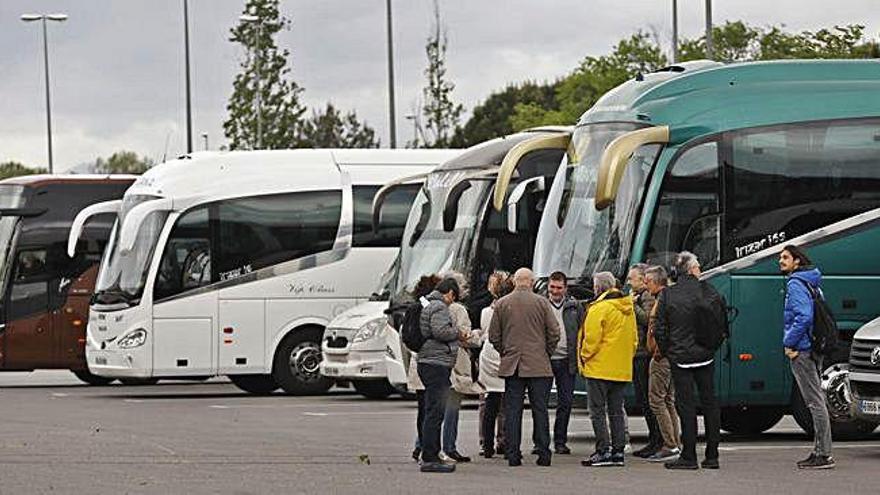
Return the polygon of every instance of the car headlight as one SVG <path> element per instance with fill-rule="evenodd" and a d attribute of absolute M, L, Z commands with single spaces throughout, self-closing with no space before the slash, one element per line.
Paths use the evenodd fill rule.
<path fill-rule="evenodd" d="M 354 336 L 352 342 L 356 343 L 368 341 L 376 337 L 383 329 L 387 321 L 387 317 L 381 316 L 383 317 L 376 318 L 369 321 L 360 327 Z"/>
<path fill-rule="evenodd" d="M 137 329 L 121 338 L 117 343 L 117 346 L 120 348 L 126 349 L 138 347 L 144 344 L 146 339 L 147 334 L 146 330 L 142 329 Z"/>

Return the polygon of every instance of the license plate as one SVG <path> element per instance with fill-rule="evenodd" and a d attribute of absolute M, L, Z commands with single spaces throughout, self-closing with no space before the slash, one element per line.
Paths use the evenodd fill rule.
<path fill-rule="evenodd" d="M 326 367 L 325 367 L 322 373 L 326 376 L 335 376 L 340 374 L 340 370 L 338 368 Z"/>
<path fill-rule="evenodd" d="M 104 357 L 96 357 L 95 359 L 95 363 L 98 365 L 106 365 L 107 363 L 107 359 Z"/>
<path fill-rule="evenodd" d="M 862 400 L 860 403 L 860 408 L 861 412 L 865 414 L 869 414 L 880 415 L 880 401 L 875 401 Z"/>

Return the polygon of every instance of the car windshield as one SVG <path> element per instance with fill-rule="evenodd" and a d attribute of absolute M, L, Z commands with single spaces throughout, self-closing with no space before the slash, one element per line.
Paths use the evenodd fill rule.
<path fill-rule="evenodd" d="M 429 175 L 425 185 L 415 199 L 406 223 L 400 255 L 400 270 L 394 292 L 411 291 L 416 283 L 422 275 L 442 273 L 451 270 L 463 271 L 462 263 L 475 236 L 476 226 L 494 182 L 481 180 L 471 181 L 470 186 L 462 194 L 458 201 L 454 231 L 448 232 L 443 229 L 443 212 L 449 192 L 467 173 L 466 171 L 452 170 L 435 172 Z"/>
<path fill-rule="evenodd" d="M 554 271 L 561 271 L 571 277 L 581 278 L 589 277 L 597 271 L 609 270 L 621 277 L 627 264 L 646 180 L 660 147 L 656 145 L 643 146 L 634 153 L 624 173 L 615 202 L 609 207 L 599 211 L 595 207 L 595 194 L 601 157 L 607 145 L 621 135 L 645 126 L 633 123 L 604 123 L 579 126 L 572 135 L 571 158 L 564 159 L 555 177 L 541 221 L 536 244 L 535 269 L 537 276 L 547 276 Z"/>
<path fill-rule="evenodd" d="M 133 248 L 125 253 L 119 247 L 119 234 L 126 221 L 129 212 L 138 205 L 158 198 L 146 195 L 127 195 L 123 201 L 107 247 L 105 251 L 99 276 L 96 285 L 95 302 L 103 304 L 115 304 L 120 303 L 137 304 L 143 292 L 151 259 L 161 231 L 168 215 L 168 211 L 155 211 L 148 214 L 139 226 Z"/>
<path fill-rule="evenodd" d="M 0 291 L 4 291 L 6 279 L 10 249 L 14 236 L 16 227 L 19 220 L 18 216 L 3 215 L 0 219 Z M 24 205 L 23 186 L 3 185 L 0 188 L 0 209 L 9 209 L 20 208 Z"/>

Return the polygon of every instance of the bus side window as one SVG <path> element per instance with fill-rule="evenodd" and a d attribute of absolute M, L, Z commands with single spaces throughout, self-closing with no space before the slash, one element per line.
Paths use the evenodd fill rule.
<path fill-rule="evenodd" d="M 208 207 L 202 206 L 184 213 L 176 222 L 164 250 L 155 284 L 154 297 L 156 301 L 196 288 L 212 283 L 210 237 Z"/>
<path fill-rule="evenodd" d="M 397 187 L 389 193 L 383 204 L 379 231 L 374 233 L 372 229 L 372 204 L 375 193 L 379 190 L 379 186 L 369 186 L 357 185 L 353 186 L 354 210 L 354 227 L 352 247 L 390 247 L 399 248 L 401 243 L 406 222 L 415 197 L 421 188 L 421 184 L 411 184 Z"/>
<path fill-rule="evenodd" d="M 13 320 L 40 313 L 45 313 L 49 308 L 49 282 L 52 274 L 47 270 L 47 252 L 43 249 L 20 251 L 17 256 L 13 274 L 10 303 L 7 310 L 9 319 Z"/>
<path fill-rule="evenodd" d="M 678 252 L 685 250 L 691 251 L 698 256 L 705 270 L 718 265 L 720 254 L 720 220 L 719 203 L 720 179 L 717 143 L 713 141 L 699 144 L 683 151 L 669 168 L 663 182 L 647 254 L 649 262 L 669 266 Z"/>

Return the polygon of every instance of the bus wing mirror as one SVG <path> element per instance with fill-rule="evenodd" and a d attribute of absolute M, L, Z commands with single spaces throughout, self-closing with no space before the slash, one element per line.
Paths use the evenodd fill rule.
<path fill-rule="evenodd" d="M 497 212 L 502 210 L 509 185 L 514 173 L 520 162 L 528 153 L 544 149 L 558 149 L 567 150 L 571 139 L 571 131 L 566 133 L 541 135 L 521 142 L 511 148 L 505 156 L 499 169 L 493 199 L 493 205 Z"/>
<path fill-rule="evenodd" d="M 458 211 L 459 202 L 464 192 L 472 187 L 470 180 L 466 179 L 459 182 L 453 186 L 447 196 L 443 211 L 443 229 L 447 232 L 452 232 L 455 228 Z"/>
<path fill-rule="evenodd" d="M 545 190 L 545 176 L 537 176 L 524 181 L 518 184 L 511 192 L 507 205 L 508 209 L 507 222 L 507 228 L 510 233 L 517 234 L 517 208 L 519 203 L 528 190 L 537 192 Z"/>
<path fill-rule="evenodd" d="M 428 173 L 424 173 L 397 179 L 386 184 L 377 191 L 373 199 L 371 212 L 372 214 L 372 229 L 374 233 L 378 232 L 381 220 L 381 210 L 388 195 L 395 189 L 407 183 L 422 181 L 426 179 Z"/>
<path fill-rule="evenodd" d="M 595 200 L 595 206 L 598 211 L 610 206 L 616 197 L 618 189 L 628 162 L 636 149 L 646 144 L 665 144 L 669 142 L 670 131 L 668 126 L 657 126 L 637 130 L 621 135 L 612 141 L 604 150 L 599 167 Z"/>
<path fill-rule="evenodd" d="M 172 209 L 172 198 L 161 198 L 142 203 L 132 208 L 126 215 L 119 231 L 119 247 L 122 252 L 130 252 L 133 248 L 141 225 L 145 218 L 150 214 L 159 211 L 168 211 Z"/>
<path fill-rule="evenodd" d="M 81 210 L 76 216 L 70 228 L 67 245 L 67 255 L 72 258 L 76 255 L 76 245 L 89 218 L 98 214 L 111 213 L 118 213 L 123 200 L 113 200 L 104 202 L 93 204 Z"/>

